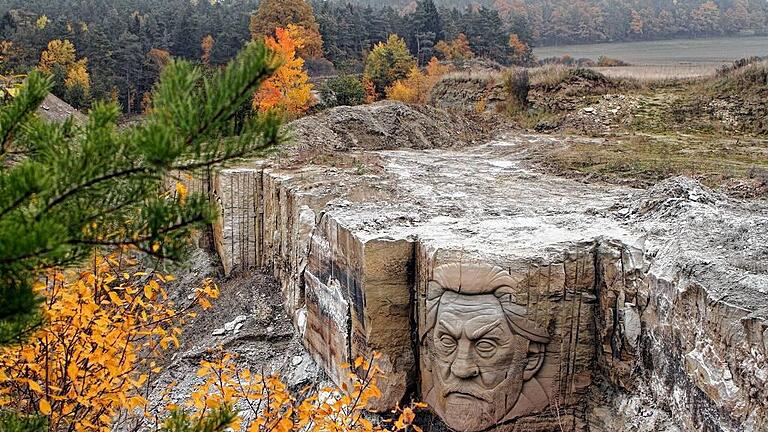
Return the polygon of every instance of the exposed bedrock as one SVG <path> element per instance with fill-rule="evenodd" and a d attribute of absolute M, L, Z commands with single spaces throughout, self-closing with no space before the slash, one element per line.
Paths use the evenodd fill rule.
<path fill-rule="evenodd" d="M 287 310 L 311 355 L 339 385 L 347 378 L 340 364 L 380 351 L 383 397 L 371 408 L 383 410 L 411 397 L 425 401 L 450 428 L 463 431 L 500 430 L 654 431 L 658 430 L 759 431 L 768 429 L 768 244 L 768 204 L 733 201 L 684 178 L 671 179 L 645 191 L 584 184 L 527 171 L 519 162 L 529 145 L 555 145 L 556 137 L 512 136 L 464 149 L 353 151 L 347 153 L 375 162 L 372 170 L 314 165 L 284 170 L 274 163 L 246 165 L 219 172 L 212 185 L 222 213 L 216 232 L 216 245 L 227 272 L 244 272 L 256 267 L 270 268 L 281 284 Z"/>

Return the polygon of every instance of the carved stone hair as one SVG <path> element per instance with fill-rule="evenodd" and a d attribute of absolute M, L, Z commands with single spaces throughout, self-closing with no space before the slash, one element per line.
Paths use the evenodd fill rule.
<path fill-rule="evenodd" d="M 421 335 L 421 339 L 435 327 L 440 302 L 444 293 L 450 291 L 465 295 L 476 295 L 493 294 L 499 301 L 511 328 L 518 334 L 533 342 L 544 344 L 550 343 L 550 337 L 547 331 L 532 320 L 528 319 L 526 306 L 517 302 L 512 289 L 517 283 L 511 275 L 500 267 L 480 264 L 454 263 L 440 266 L 435 269 L 427 290 L 426 311 L 426 327 Z"/>

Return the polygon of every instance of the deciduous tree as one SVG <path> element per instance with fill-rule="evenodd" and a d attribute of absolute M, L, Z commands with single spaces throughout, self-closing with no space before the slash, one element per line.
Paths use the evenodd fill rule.
<path fill-rule="evenodd" d="M 386 43 L 378 43 L 367 57 L 365 67 L 365 74 L 374 84 L 376 93 L 383 94 L 388 87 L 398 80 L 405 78 L 413 67 L 416 66 L 416 61 L 413 56 L 409 52 L 404 40 L 396 35 L 390 35 Z"/>
<path fill-rule="evenodd" d="M 209 65 L 210 63 L 212 51 L 215 43 L 215 39 L 209 34 L 204 37 L 201 42 L 201 49 L 202 51 L 201 60 L 204 65 Z"/>
<path fill-rule="evenodd" d="M 434 56 L 428 64 L 426 68 L 426 73 L 422 72 L 419 68 L 413 66 L 406 79 L 396 81 L 393 85 L 387 88 L 387 98 L 402 101 L 408 103 L 419 103 L 423 104 L 427 102 L 432 89 L 442 76 L 455 70 L 452 65 L 445 65 L 440 63 Z"/>
<path fill-rule="evenodd" d="M 513 63 L 522 65 L 526 64 L 530 62 L 532 58 L 532 51 L 530 47 L 526 43 L 521 40 L 517 34 L 510 34 L 508 43 L 511 50 L 511 57 Z"/>
<path fill-rule="evenodd" d="M 459 33 L 455 39 L 449 42 L 441 41 L 437 44 L 436 49 L 442 56 L 445 60 L 458 61 L 464 61 L 474 57 L 474 53 L 473 53 L 466 37 L 463 33 Z"/>
<path fill-rule="evenodd" d="M 106 256 L 96 255 L 89 270 L 81 273 L 52 271 L 37 283 L 35 290 L 44 300 L 45 325 L 33 333 L 25 343 L 0 349 L 0 409 L 12 408 L 18 414 L 32 416 L 38 413 L 46 417 L 50 431 L 77 430 L 109 430 L 114 418 L 120 411 L 146 407 L 148 400 L 141 394 L 150 376 L 160 372 L 159 363 L 164 352 L 172 346 L 178 347 L 182 324 L 194 315 L 190 306 L 177 310 L 168 299 L 164 286 L 174 278 L 167 274 L 139 271 L 128 273 L 127 267 L 136 265 L 136 258 L 129 252 L 118 251 Z M 218 297 L 218 289 L 208 280 L 196 293 L 196 300 L 206 308 L 210 306 L 210 299 Z"/>
<path fill-rule="evenodd" d="M 61 40 L 57 39 L 49 42 L 46 49 L 41 54 L 39 66 L 39 69 L 48 73 L 52 73 L 55 65 L 59 65 L 67 69 L 76 61 L 76 51 L 74 45 L 68 40 Z"/>
<path fill-rule="evenodd" d="M 311 92 L 312 88 L 307 73 L 303 70 L 304 60 L 297 56 L 297 50 L 301 47 L 292 38 L 288 30 L 279 28 L 275 31 L 276 37 L 269 36 L 265 38 L 268 47 L 276 52 L 281 64 L 275 73 L 267 80 L 263 84 L 254 97 L 253 105 L 256 110 L 263 112 L 276 109 L 295 115 L 299 114 L 307 110 L 313 100 Z"/>

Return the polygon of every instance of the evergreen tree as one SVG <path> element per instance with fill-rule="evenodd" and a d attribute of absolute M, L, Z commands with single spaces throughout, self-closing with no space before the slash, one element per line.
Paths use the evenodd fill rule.
<path fill-rule="evenodd" d="M 411 16 L 411 33 L 410 38 L 412 51 L 416 53 L 417 60 L 420 65 L 424 65 L 430 60 L 434 53 L 434 47 L 438 40 L 444 40 L 444 35 L 443 26 L 441 18 L 435 5 L 432 0 L 421 0 L 416 4 L 416 9 Z"/>
<path fill-rule="evenodd" d="M 249 119 L 238 136 L 234 136 L 230 121 L 258 87 L 275 71 L 278 65 L 273 54 L 259 42 L 248 46 L 228 68 L 209 78 L 201 76 L 200 70 L 183 61 L 173 61 L 165 69 L 153 98 L 153 109 L 141 125 L 119 130 L 115 127 L 119 112 L 115 105 L 99 103 L 93 108 L 85 126 L 78 126 L 71 120 L 58 124 L 43 123 L 34 113 L 51 88 L 51 79 L 38 72 L 32 72 L 18 96 L 0 110 L 0 343 L 13 342 L 39 323 L 32 285 L 44 269 L 74 265 L 81 262 L 94 248 L 131 245 L 155 257 L 177 258 L 181 256 L 190 230 L 211 222 L 214 214 L 205 196 L 180 192 L 174 199 L 163 192 L 166 179 L 174 172 L 198 173 L 215 165 L 268 150 L 281 140 L 276 116 L 270 114 Z"/>

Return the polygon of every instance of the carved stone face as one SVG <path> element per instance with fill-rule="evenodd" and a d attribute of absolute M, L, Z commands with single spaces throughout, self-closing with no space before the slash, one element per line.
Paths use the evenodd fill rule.
<path fill-rule="evenodd" d="M 457 429 L 470 431 L 479 430 L 503 418 L 519 398 L 524 381 L 523 375 L 526 368 L 529 340 L 514 333 L 507 321 L 498 299 L 492 294 L 469 296 L 447 291 L 441 300 L 432 340 L 434 352 L 433 374 L 437 399 L 444 419 L 448 425 Z"/>
<path fill-rule="evenodd" d="M 495 266 L 449 264 L 436 269 L 430 285 L 426 307 L 425 332 L 423 339 L 426 371 L 425 384 L 425 400 L 450 428 L 459 431 L 476 432 L 547 406 L 548 395 L 534 377 L 542 366 L 546 353 L 544 348 L 550 339 L 546 331 L 528 318 L 525 306 L 515 302 L 514 288 L 515 282 L 507 272 Z"/>

